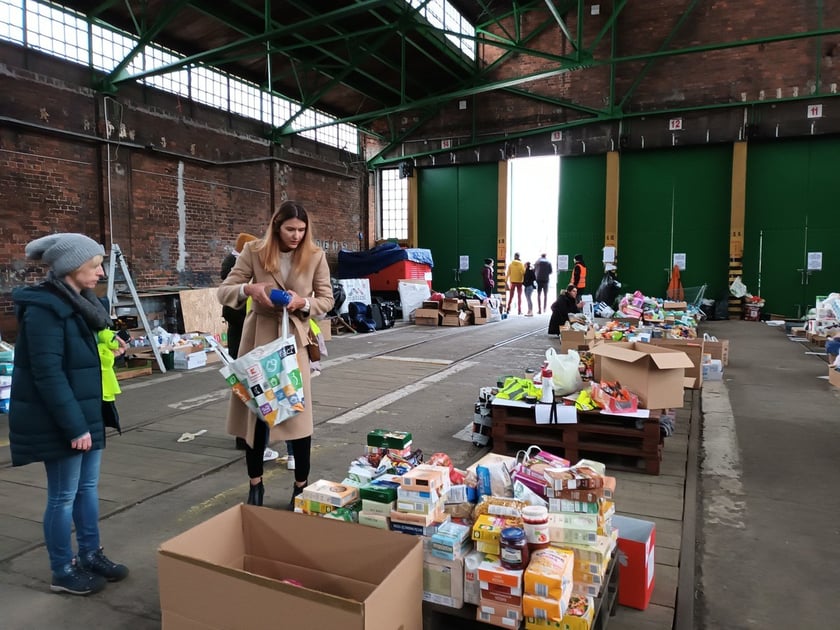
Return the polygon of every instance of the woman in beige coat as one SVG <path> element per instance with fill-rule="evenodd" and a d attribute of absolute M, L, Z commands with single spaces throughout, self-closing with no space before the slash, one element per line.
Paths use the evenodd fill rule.
<path fill-rule="evenodd" d="M 308 215 L 301 204 L 287 200 L 274 213 L 263 238 L 246 244 L 230 273 L 218 289 L 217 296 L 222 305 L 241 308 L 249 296 L 252 300 L 252 307 L 245 319 L 238 356 L 281 336 L 283 308 L 275 306 L 268 297 L 271 289 L 284 289 L 292 296 L 286 308 L 289 314 L 290 332 L 294 332 L 298 351 L 297 355 L 304 386 L 305 410 L 270 430 L 270 436 L 266 435 L 265 424 L 254 416 L 238 398 L 231 396 L 227 420 L 227 432 L 246 441 L 246 462 L 250 484 L 248 504 L 263 505 L 263 454 L 268 438 L 272 441 L 291 440 L 296 464 L 292 500 L 307 485 L 310 468 L 310 453 L 313 424 L 311 385 L 308 355 L 306 349 L 310 329 L 309 318 L 330 311 L 334 303 L 329 270 L 324 251 L 315 245 Z"/>

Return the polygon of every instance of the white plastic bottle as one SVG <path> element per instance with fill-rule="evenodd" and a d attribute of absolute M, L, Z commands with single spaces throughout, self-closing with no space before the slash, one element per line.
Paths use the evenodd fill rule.
<path fill-rule="evenodd" d="M 544 368 L 542 372 L 542 383 L 541 402 L 546 403 L 551 403 L 554 401 L 553 378 L 552 379 L 553 374 L 550 369 Z"/>

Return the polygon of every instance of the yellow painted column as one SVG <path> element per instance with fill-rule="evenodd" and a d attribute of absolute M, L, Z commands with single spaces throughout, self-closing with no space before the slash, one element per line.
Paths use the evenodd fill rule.
<path fill-rule="evenodd" d="M 504 160 L 498 163 L 498 192 L 497 215 L 497 242 L 496 265 L 496 288 L 503 298 L 503 306 L 505 313 L 507 309 L 507 293 L 505 280 L 506 268 L 507 242 L 508 226 L 507 227 L 509 189 L 508 172 L 508 162 Z"/>
<path fill-rule="evenodd" d="M 619 199 L 620 171 L 620 154 L 615 151 L 611 151 L 606 154 L 606 170 L 605 227 L 604 246 L 617 248 L 618 221 Z M 616 266 L 618 261 L 616 252 Z"/>
<path fill-rule="evenodd" d="M 743 272 L 744 231 L 745 219 L 746 178 L 747 164 L 747 141 L 734 142 L 733 147 L 730 222 L 729 282 L 731 284 L 737 276 L 741 276 Z M 742 303 L 740 298 L 729 296 L 729 319 L 740 319 L 742 315 Z"/>

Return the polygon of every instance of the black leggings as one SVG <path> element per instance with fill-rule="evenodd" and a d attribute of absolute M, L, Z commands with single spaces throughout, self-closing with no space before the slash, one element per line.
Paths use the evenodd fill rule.
<path fill-rule="evenodd" d="M 246 463 L 249 478 L 259 478 L 263 476 L 264 468 L 264 452 L 266 447 L 268 430 L 263 422 L 257 420 L 252 448 L 246 445 Z M 301 483 L 308 480 L 310 469 L 311 436 L 308 436 L 291 441 L 295 463 L 295 481 Z"/>

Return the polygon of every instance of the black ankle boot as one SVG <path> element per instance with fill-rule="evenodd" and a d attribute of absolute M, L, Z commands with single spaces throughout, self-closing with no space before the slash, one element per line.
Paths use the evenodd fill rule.
<path fill-rule="evenodd" d="M 248 505 L 263 506 L 264 490 L 264 485 L 261 480 L 258 484 L 254 485 L 250 485 L 248 498 L 247 503 Z"/>
<path fill-rule="evenodd" d="M 302 493 L 304 489 L 306 484 L 304 486 L 300 486 L 296 483 L 293 483 L 293 490 L 292 497 L 289 504 L 289 510 L 294 512 L 295 506 L 295 498 Z"/>

